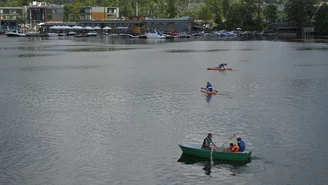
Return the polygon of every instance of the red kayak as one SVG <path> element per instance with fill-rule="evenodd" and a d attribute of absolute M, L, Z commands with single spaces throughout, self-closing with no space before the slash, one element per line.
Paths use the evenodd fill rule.
<path fill-rule="evenodd" d="M 216 95 L 216 91 L 215 90 L 211 92 L 212 91 L 208 91 L 204 89 L 201 89 L 201 92 L 211 95 Z"/>
<path fill-rule="evenodd" d="M 207 70 L 217 70 L 221 71 L 226 70 L 232 70 L 232 68 L 227 68 L 223 69 L 221 68 L 215 67 L 213 68 L 207 68 Z"/>

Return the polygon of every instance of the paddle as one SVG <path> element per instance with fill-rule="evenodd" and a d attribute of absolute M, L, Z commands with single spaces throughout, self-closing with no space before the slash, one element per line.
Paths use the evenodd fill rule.
<path fill-rule="evenodd" d="M 201 87 L 199 87 L 203 90 L 206 90 L 207 92 L 207 88 Z M 214 90 L 215 92 L 219 92 L 217 90 L 211 89 Z"/>
<path fill-rule="evenodd" d="M 235 137 L 235 134 L 233 134 L 228 140 L 223 143 L 221 147 L 218 148 L 218 150 L 222 148 L 227 142 Z"/>
<path fill-rule="evenodd" d="M 211 156 L 210 154 L 211 165 L 213 165 L 214 164 L 212 156 L 214 145 L 211 149 Z"/>

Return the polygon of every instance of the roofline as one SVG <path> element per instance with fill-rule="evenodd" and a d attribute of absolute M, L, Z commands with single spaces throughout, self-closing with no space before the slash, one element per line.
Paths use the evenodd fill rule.
<path fill-rule="evenodd" d="M 13 8 L 18 9 L 23 9 L 23 7 L 0 7 L 0 9 L 15 9 Z"/>

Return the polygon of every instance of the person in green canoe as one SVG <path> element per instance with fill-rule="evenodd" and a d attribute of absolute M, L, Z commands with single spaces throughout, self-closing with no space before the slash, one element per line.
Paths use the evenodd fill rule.
<path fill-rule="evenodd" d="M 212 139 L 212 133 L 209 133 L 207 137 L 203 140 L 202 149 L 208 150 L 212 150 L 212 147 L 210 145 L 212 144 L 214 146 L 213 150 L 215 151 L 217 147 L 213 142 Z"/>

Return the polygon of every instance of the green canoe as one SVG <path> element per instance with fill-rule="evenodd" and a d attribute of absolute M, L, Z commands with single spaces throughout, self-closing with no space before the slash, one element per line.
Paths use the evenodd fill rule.
<path fill-rule="evenodd" d="M 239 161 L 246 161 L 250 159 L 252 151 L 247 151 L 235 153 L 230 152 L 218 151 L 213 151 L 212 156 L 214 161 L 215 160 L 220 160 Z M 205 150 L 201 149 L 201 144 L 191 144 L 181 145 L 183 144 L 179 145 L 184 154 L 210 159 L 211 154 L 211 150 Z"/>

